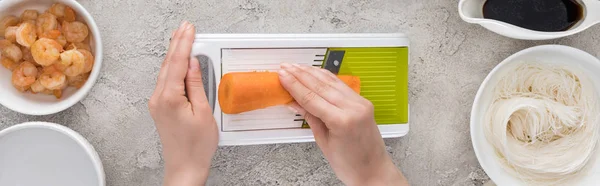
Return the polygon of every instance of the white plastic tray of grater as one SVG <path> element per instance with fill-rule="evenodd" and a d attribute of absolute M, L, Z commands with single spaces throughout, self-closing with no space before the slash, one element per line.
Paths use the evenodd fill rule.
<path fill-rule="evenodd" d="M 207 96 L 212 107 L 219 129 L 221 146 L 283 143 L 312 142 L 314 138 L 312 130 L 301 128 L 302 122 L 301 117 L 296 115 L 283 106 L 279 106 L 233 115 L 225 114 L 221 112 L 216 92 L 222 75 L 229 72 L 252 71 L 274 71 L 279 69 L 279 64 L 283 62 L 296 63 L 303 65 L 321 65 L 328 48 L 337 47 L 409 47 L 409 39 L 403 34 L 198 34 L 193 45 L 192 57 L 198 57 L 205 56 L 209 61 Z M 378 125 L 379 129 L 383 138 L 394 138 L 406 135 L 409 130 L 409 123 L 392 125 Z"/>

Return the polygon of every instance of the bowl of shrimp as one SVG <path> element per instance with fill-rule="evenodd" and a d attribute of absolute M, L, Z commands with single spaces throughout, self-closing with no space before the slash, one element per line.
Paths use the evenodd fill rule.
<path fill-rule="evenodd" d="M 48 115 L 57 113 L 67 109 L 83 99 L 91 90 L 99 75 L 102 62 L 102 46 L 99 30 L 91 15 L 86 11 L 84 7 L 74 0 L 1 0 L 0 5 L 0 63 L 0 104 L 14 111 L 29 115 Z"/>

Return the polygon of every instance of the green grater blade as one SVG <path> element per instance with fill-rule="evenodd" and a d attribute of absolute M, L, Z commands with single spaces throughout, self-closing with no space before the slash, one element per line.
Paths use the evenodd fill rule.
<path fill-rule="evenodd" d="M 404 124 L 408 123 L 408 115 L 409 111 L 408 100 L 408 47 L 391 47 L 389 48 L 329 48 L 324 63 L 323 68 L 327 69 L 339 75 L 352 75 L 360 77 L 361 81 L 361 95 L 372 102 L 375 108 L 375 119 L 378 125 L 395 124 Z"/>

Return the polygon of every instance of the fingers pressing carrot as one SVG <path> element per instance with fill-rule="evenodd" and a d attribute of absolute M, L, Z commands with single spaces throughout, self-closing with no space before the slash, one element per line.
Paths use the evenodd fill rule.
<path fill-rule="evenodd" d="M 281 84 L 280 82 L 278 73 L 272 72 L 239 72 L 235 73 L 228 73 L 223 76 L 219 85 L 218 99 L 223 113 L 230 114 L 235 114 L 274 106 L 287 104 L 295 100 L 292 97 Z M 360 79 L 355 76 L 336 76 L 356 92 L 360 93 Z"/>

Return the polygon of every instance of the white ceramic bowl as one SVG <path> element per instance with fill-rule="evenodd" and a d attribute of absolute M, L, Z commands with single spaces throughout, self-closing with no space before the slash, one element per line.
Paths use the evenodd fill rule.
<path fill-rule="evenodd" d="M 589 54 L 581 50 L 567 46 L 555 45 L 544 45 L 523 50 L 509 57 L 495 67 L 485 79 L 478 91 L 474 101 L 471 113 L 470 133 L 475 153 L 482 167 L 491 179 L 499 186 L 509 186 L 526 185 L 523 181 L 511 175 L 505 171 L 497 159 L 493 148 L 484 135 L 483 129 L 483 125 L 485 114 L 492 101 L 492 91 L 501 78 L 516 66 L 522 64 L 524 61 L 529 62 L 534 61 L 540 63 L 567 65 L 571 68 L 581 69 L 592 81 L 595 87 L 597 92 L 600 92 L 600 60 Z M 591 160 L 591 170 L 579 180 L 571 185 L 597 185 L 600 181 L 600 161 Z"/>
<path fill-rule="evenodd" d="M 62 3 L 71 7 L 76 11 L 79 21 L 83 21 L 88 25 L 90 33 L 90 46 L 95 57 L 95 63 L 92 71 L 86 84 L 78 90 L 71 87 L 63 91 L 63 97 L 58 101 L 54 96 L 48 95 L 25 93 L 18 92 L 12 85 L 11 80 L 11 72 L 5 68 L 0 67 L 0 96 L 0 104 L 14 111 L 30 115 L 47 115 L 60 112 L 72 106 L 84 98 L 90 92 L 98 77 L 101 69 L 102 61 L 102 43 L 98 27 L 90 14 L 77 2 L 73 0 L 2 0 L 0 3 L 0 18 L 9 15 L 20 16 L 23 11 L 27 9 L 35 9 L 42 12 L 48 9 L 53 3 L 58 2 Z"/>
<path fill-rule="evenodd" d="M 60 186 L 105 186 L 105 175 L 101 161 L 97 153 L 87 140 L 76 132 L 66 127 L 57 124 L 41 122 L 31 122 L 12 126 L 0 132 L 0 185 L 39 186 L 37 185 Z"/>
<path fill-rule="evenodd" d="M 500 21 L 484 18 L 482 10 L 486 0 L 460 0 L 458 9 L 460 17 L 466 22 L 480 25 L 485 28 L 500 35 L 516 39 L 531 40 L 543 40 L 561 38 L 579 33 L 591 27 L 596 24 L 600 23 L 600 1 L 596 0 L 576 0 L 584 5 L 584 14 L 582 20 L 571 28 L 565 31 L 555 32 L 544 32 L 531 30 Z"/>

